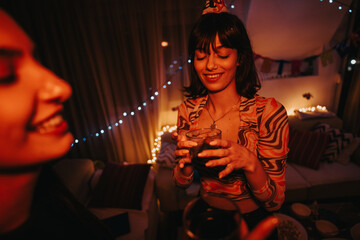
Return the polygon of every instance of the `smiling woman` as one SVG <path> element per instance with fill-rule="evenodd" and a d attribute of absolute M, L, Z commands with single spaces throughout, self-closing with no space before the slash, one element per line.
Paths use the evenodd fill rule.
<path fill-rule="evenodd" d="M 241 211 L 245 220 L 251 229 L 268 216 L 270 216 L 282 206 L 285 196 L 285 171 L 288 149 L 288 120 L 285 108 L 273 98 L 266 98 L 256 94 L 261 85 L 255 67 L 252 48 L 245 27 L 238 17 L 226 12 L 211 12 L 202 15 L 191 31 L 188 46 L 188 53 L 191 58 L 191 72 L 190 85 L 183 87 L 188 98 L 181 104 L 178 111 L 178 132 L 173 135 L 178 141 L 175 153 L 179 162 L 174 169 L 173 176 L 178 186 L 186 189 L 192 182 L 195 168 L 199 172 L 201 184 L 200 193 L 202 197 L 210 206 L 227 210 L 235 208 L 228 204 L 227 199 L 231 199 Z M 219 128 L 222 133 L 222 138 L 212 140 L 209 144 L 211 148 L 202 151 L 195 156 L 191 156 L 191 149 L 198 144 L 194 141 L 189 139 L 186 133 L 190 130 L 205 128 Z M 200 170 L 208 168 L 207 172 L 219 167 L 223 170 L 214 175 L 202 174 Z M 194 163 L 194 159 L 203 159 L 202 164 Z M 275 230 L 269 239 L 277 239 Z"/>
<path fill-rule="evenodd" d="M 2 24 L 0 32 L 0 111 L 2 114 L 0 121 L 0 145 L 2 149 L 0 155 L 0 161 L 1 167 L 8 166 L 30 165 L 35 164 L 62 156 L 68 151 L 73 139 L 72 135 L 68 130 L 67 124 L 63 119 L 61 113 L 63 107 L 62 103 L 68 99 L 71 95 L 71 88 L 67 83 L 56 76 L 37 62 L 32 56 L 33 48 L 33 44 L 24 32 L 10 19 L 3 13 L 0 20 Z"/>
<path fill-rule="evenodd" d="M 32 42 L 21 28 L 4 12 L 0 8 L 0 110 L 1 114 L 0 121 L 0 239 L 58 239 L 112 239 L 111 235 L 103 224 L 80 204 L 61 183 L 53 172 L 50 164 L 67 153 L 73 140 L 72 134 L 68 130 L 67 122 L 62 118 L 63 104 L 71 95 L 72 90 L 69 84 L 65 82 L 35 60 L 32 54 L 34 46 Z"/>

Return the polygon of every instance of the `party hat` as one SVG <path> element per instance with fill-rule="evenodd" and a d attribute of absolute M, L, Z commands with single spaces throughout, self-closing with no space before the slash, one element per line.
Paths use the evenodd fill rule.
<path fill-rule="evenodd" d="M 206 0 L 205 6 L 202 13 L 203 15 L 209 13 L 213 13 L 228 12 L 227 8 L 225 4 L 224 0 Z"/>

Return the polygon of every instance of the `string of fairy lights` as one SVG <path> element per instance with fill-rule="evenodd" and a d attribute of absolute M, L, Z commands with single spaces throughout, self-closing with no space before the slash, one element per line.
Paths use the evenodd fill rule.
<path fill-rule="evenodd" d="M 345 8 L 343 7 L 348 8 L 348 12 L 350 13 L 354 12 L 353 11 L 350 5 L 347 4 L 337 0 L 320 0 L 320 2 L 328 2 L 330 4 L 336 3 L 337 4 L 337 8 L 340 10 L 342 10 Z"/>
<path fill-rule="evenodd" d="M 143 101 L 138 106 L 127 112 L 123 112 L 121 118 L 120 118 L 116 121 L 112 123 L 109 123 L 101 128 L 94 132 L 89 132 L 86 137 L 82 137 L 74 139 L 74 141 L 71 146 L 73 147 L 77 144 L 87 141 L 89 137 L 99 137 L 107 132 L 119 127 L 124 124 L 124 118 L 131 116 L 135 116 L 136 115 L 138 111 L 140 111 L 144 110 L 147 105 L 155 100 L 159 95 L 161 93 L 160 88 L 161 88 L 165 89 L 170 86 L 173 82 L 172 83 L 172 78 L 180 71 L 182 70 L 185 63 L 186 62 L 181 62 L 176 60 L 170 64 L 169 68 L 173 70 L 173 71 L 169 76 L 165 82 L 161 84 L 161 87 L 153 91 L 150 97 L 149 97 Z M 191 64 L 191 62 L 190 58 L 187 62 Z"/>
<path fill-rule="evenodd" d="M 87 141 L 89 137 L 94 137 L 96 138 L 123 125 L 124 121 L 124 118 L 131 116 L 136 116 L 137 112 L 145 109 L 147 105 L 152 103 L 159 95 L 161 92 L 161 88 L 165 89 L 173 84 L 172 78 L 176 75 L 183 69 L 186 62 L 190 64 L 191 60 L 189 59 L 182 62 L 174 60 L 169 66 L 169 70 L 170 68 L 173 72 L 169 76 L 165 82 L 161 84 L 160 88 L 153 91 L 148 98 L 141 102 L 138 106 L 127 112 L 123 112 L 121 117 L 116 122 L 110 123 L 100 128 L 94 132 L 89 132 L 86 136 L 76 138 L 71 146 L 73 147 L 77 144 Z M 161 142 L 161 136 L 166 132 L 172 132 L 176 130 L 176 126 L 171 126 L 164 126 L 161 130 L 157 132 L 157 136 L 154 140 L 152 152 L 152 159 L 148 160 L 148 163 L 155 163 L 158 154 L 160 150 Z M 343 10 L 347 8 L 349 13 L 353 13 L 353 9 L 351 9 L 351 6 L 340 1 L 336 0 L 318 0 L 322 2 L 336 5 L 339 10 Z M 360 64 L 360 61 L 356 59 L 350 59 L 347 66 L 347 71 L 352 71 L 355 64 Z M 235 9 L 235 0 L 232 0 L 228 5 L 231 9 Z M 160 43 L 164 48 L 168 45 L 165 43 Z"/>

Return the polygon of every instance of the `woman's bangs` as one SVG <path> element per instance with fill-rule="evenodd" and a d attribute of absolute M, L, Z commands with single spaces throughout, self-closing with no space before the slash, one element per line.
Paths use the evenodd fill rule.
<path fill-rule="evenodd" d="M 198 50 L 205 53 L 210 54 L 210 47 L 211 45 L 214 50 L 215 44 L 215 42 L 216 34 L 212 34 L 207 33 L 203 34 L 199 37 L 198 37 L 197 41 L 196 50 Z"/>

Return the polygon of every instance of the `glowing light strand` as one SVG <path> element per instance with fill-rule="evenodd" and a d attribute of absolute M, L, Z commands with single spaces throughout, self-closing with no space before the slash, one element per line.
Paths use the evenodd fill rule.
<path fill-rule="evenodd" d="M 328 2 L 328 4 L 333 4 L 335 1 L 338 5 L 338 9 L 340 10 L 344 10 L 343 9 L 344 6 L 348 8 L 348 12 L 351 13 L 354 11 L 352 10 L 350 5 L 342 2 L 338 0 L 327 0 L 329 1 L 324 0 L 320 0 L 320 2 Z"/>
<path fill-rule="evenodd" d="M 183 69 L 183 64 L 184 66 L 185 61 L 181 62 L 175 60 L 170 66 L 170 69 L 174 70 L 169 76 L 165 82 L 161 84 L 160 88 L 155 90 L 151 96 L 146 99 L 134 109 L 127 112 L 123 112 L 121 116 L 124 116 L 115 122 L 106 124 L 106 126 L 104 126 L 98 130 L 92 133 L 91 132 L 86 135 L 88 136 L 84 136 L 76 138 L 70 147 L 74 147 L 77 143 L 78 144 L 85 142 L 91 137 L 99 137 L 104 134 L 106 134 L 107 131 L 111 131 L 117 127 L 121 126 L 124 122 L 124 118 L 131 116 L 135 116 L 136 115 L 136 111 L 140 111 L 144 110 L 148 103 L 154 101 L 156 97 L 158 97 L 160 93 L 161 88 L 165 89 L 173 83 L 171 80 L 177 73 Z M 179 65 L 176 69 L 174 65 Z M 190 63 L 192 62 L 188 60 L 187 60 L 186 61 Z"/>
<path fill-rule="evenodd" d="M 149 164 L 153 164 L 156 163 L 157 157 L 160 151 L 161 147 L 161 137 L 164 133 L 168 132 L 171 133 L 177 129 L 177 126 L 171 126 L 167 125 L 162 128 L 162 130 L 157 132 L 157 136 L 154 140 L 152 152 L 152 159 L 150 159 L 146 162 Z"/>

